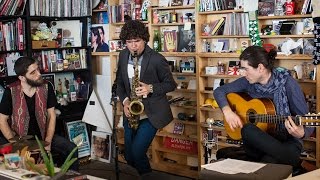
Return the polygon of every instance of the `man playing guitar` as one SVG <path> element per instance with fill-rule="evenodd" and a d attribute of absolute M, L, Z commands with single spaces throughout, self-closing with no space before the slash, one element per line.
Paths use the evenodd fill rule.
<path fill-rule="evenodd" d="M 313 132 L 314 128 L 295 124 L 290 116 L 303 115 L 307 113 L 308 109 L 303 92 L 296 80 L 292 78 L 287 70 L 278 68 L 274 68 L 273 63 L 277 54 L 274 50 L 267 52 L 264 48 L 256 46 L 252 46 L 245 49 L 240 56 L 240 62 L 241 64 L 240 73 L 243 77 L 217 88 L 214 92 L 214 96 L 225 117 L 226 125 L 233 131 L 240 130 L 246 154 L 250 160 L 255 161 L 269 163 L 287 164 L 296 167 L 300 167 L 300 154 L 302 150 L 302 139 L 310 136 Z M 242 92 L 246 93 L 253 98 L 269 98 L 274 105 L 275 114 L 288 117 L 283 123 L 277 124 L 274 133 L 270 134 L 263 131 L 258 127 L 251 123 L 244 124 L 239 115 L 234 111 L 235 107 L 230 106 L 228 102 L 227 95 L 236 92 Z M 242 104 L 237 105 L 242 107 Z"/>

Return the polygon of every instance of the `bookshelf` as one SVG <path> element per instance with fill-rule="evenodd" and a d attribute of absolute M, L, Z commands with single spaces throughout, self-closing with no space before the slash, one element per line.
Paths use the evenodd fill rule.
<path fill-rule="evenodd" d="M 214 75 L 209 75 L 205 74 L 205 67 L 210 66 L 217 66 L 219 62 L 228 65 L 229 61 L 238 61 L 240 55 L 242 42 L 250 42 L 249 36 L 244 31 L 240 33 L 231 32 L 227 34 L 223 34 L 206 36 L 202 34 L 202 25 L 224 17 L 233 16 L 230 14 L 239 14 L 240 18 L 246 19 L 242 9 L 231 9 L 215 11 L 206 11 L 200 12 L 197 6 L 180 6 L 158 7 L 158 2 L 151 1 L 151 6 L 148 10 L 148 20 L 144 22 L 149 29 L 150 37 L 149 47 L 153 47 L 153 43 L 154 31 L 157 30 L 162 33 L 166 30 L 176 30 L 177 26 L 182 26 L 187 23 L 195 27 L 195 52 L 165 51 L 163 48 L 160 53 L 169 60 L 175 60 L 175 62 L 192 57 L 195 59 L 196 68 L 195 73 L 181 73 L 176 70 L 173 74 L 177 82 L 195 79 L 197 84 L 196 90 L 184 89 L 179 89 L 168 94 L 171 97 L 182 96 L 192 99 L 197 104 L 193 106 L 188 106 L 173 104 L 172 108 L 175 119 L 166 127 L 159 130 L 150 148 L 150 162 L 153 169 L 194 178 L 198 178 L 198 171 L 204 163 L 203 133 L 207 130 L 208 126 L 205 123 L 208 117 L 218 120 L 223 120 L 223 115 L 220 109 L 215 109 L 208 107 L 201 107 L 207 98 L 213 98 L 214 90 L 211 90 L 216 79 L 224 79 L 226 83 L 231 82 L 241 76 L 224 74 Z M 197 142 L 197 153 L 195 154 L 170 149 L 164 146 L 164 142 L 167 137 Z M 93 68 L 98 73 L 102 71 L 102 66 L 99 65 L 104 57 L 109 57 L 113 80 L 116 70 L 116 63 L 118 56 L 118 52 L 93 52 L 94 63 Z M 311 60 L 311 56 L 302 54 L 293 54 L 289 56 L 283 55 L 278 55 L 276 65 L 283 66 L 292 70 L 294 66 L 303 62 Z M 316 96 L 316 102 L 320 100 L 319 82 L 320 75 L 317 74 L 316 80 L 297 80 L 303 89 L 304 93 Z M 216 42 L 221 39 L 225 39 L 229 40 L 229 52 L 207 52 L 203 51 L 202 44 L 204 40 L 207 42 Z M 308 14 L 306 15 L 276 16 L 258 16 L 259 32 L 263 24 L 264 25 L 268 24 L 274 20 L 280 20 L 284 19 L 293 20 L 299 20 L 312 17 Z M 320 147 L 319 143 L 320 139 L 319 129 L 317 129 L 316 137 L 311 140 L 305 140 L 306 146 L 311 147 L 316 153 L 316 158 L 302 158 L 320 167 Z M 300 38 L 314 38 L 311 33 L 306 35 L 261 35 L 261 39 L 266 43 L 278 44 L 286 38 L 291 38 L 296 40 Z M 214 131 L 219 132 L 218 141 L 218 147 L 240 146 L 236 143 L 230 143 L 223 126 L 213 126 Z M 122 26 L 125 22 L 114 22 L 110 24 L 110 40 L 117 40 L 118 28 Z M 179 16 L 183 11 L 194 11 L 194 21 L 187 22 L 183 22 Z M 178 113 L 192 113 L 196 114 L 196 121 L 181 121 L 178 117 Z M 172 129 L 177 122 L 184 124 L 184 130 L 182 134 L 173 134 Z M 124 146 L 121 134 L 124 131 L 120 128 L 118 131 L 120 136 L 119 143 L 120 149 Z M 115 0 L 109 0 L 109 5 L 119 5 L 119 2 Z M 168 17 L 177 13 L 176 21 L 172 22 Z M 154 14 L 158 14 L 162 20 L 154 20 Z M 189 165 L 189 157 L 198 159 Z M 320 111 L 320 106 L 317 102 L 316 111 Z M 93 12 L 99 12 L 104 10 L 94 10 Z M 160 43 L 164 43 L 163 35 Z M 174 67 L 179 67 L 178 62 Z M 213 156 L 216 151 L 212 151 Z M 120 117 L 121 111 L 117 116 Z"/>
<path fill-rule="evenodd" d="M 44 77 L 50 78 L 55 87 L 57 98 L 66 101 L 67 105 L 59 104 L 55 107 L 61 111 L 61 115 L 57 117 L 56 132 L 61 135 L 66 135 L 64 131 L 64 122 L 77 120 L 81 119 L 86 106 L 88 97 L 92 89 L 91 52 L 88 46 L 88 26 L 91 22 L 91 1 L 85 0 L 74 2 L 72 9 L 71 2 L 62 8 L 60 2 L 56 4 L 41 4 L 41 6 L 35 6 L 34 1 L 23 1 L 5 0 L 0 3 L 1 5 L 6 2 L 10 4 L 7 9 L 12 9 L 11 13 L 1 13 L 0 18 L 1 43 L 0 54 L 0 61 L 6 69 L 5 73 L 1 75 L 0 84 L 4 86 L 18 79 L 13 72 L 14 62 L 9 63 L 4 61 L 13 53 L 19 56 L 28 56 L 39 60 L 39 64 L 40 70 Z M 40 23 L 44 23 L 48 29 L 54 26 L 60 36 L 54 36 L 52 40 L 46 37 L 36 38 L 33 36 L 41 31 L 36 29 Z M 65 82 L 70 87 L 75 87 L 69 89 L 65 85 L 64 91 L 58 92 L 58 77 L 66 78 Z M 10 40 L 7 35 L 3 33 L 6 26 L 3 25 L 11 23 L 9 32 L 13 35 Z M 67 28 L 67 24 L 76 25 L 77 29 Z M 71 100 L 71 93 L 75 94 Z M 16 7 L 16 13 L 12 10 Z M 51 29 L 49 35 L 53 35 Z M 70 41 L 68 45 L 65 39 Z M 12 43 L 3 45 L 9 41 Z M 11 48 L 8 48 L 10 44 Z"/>
<path fill-rule="evenodd" d="M 201 134 L 206 132 L 208 127 L 205 122 L 208 117 L 218 120 L 223 120 L 223 115 L 220 109 L 214 109 L 206 107 L 201 107 L 201 106 L 207 98 L 211 98 L 215 91 L 207 90 L 204 88 L 212 85 L 216 79 L 225 79 L 225 82 L 231 82 L 241 76 L 223 75 L 207 75 L 204 73 L 207 66 L 217 66 L 219 61 L 227 65 L 230 60 L 239 60 L 240 52 L 242 42 L 249 42 L 248 36 L 244 35 L 226 35 L 206 36 L 202 35 L 202 25 L 209 22 L 222 17 L 226 17 L 226 14 L 235 13 L 241 13 L 243 10 L 222 10 L 220 11 L 216 11 L 198 12 L 197 15 L 200 20 L 196 23 L 197 37 L 197 47 L 202 47 L 202 42 L 207 41 L 214 41 L 217 39 L 229 39 L 231 43 L 230 42 L 229 48 L 235 48 L 230 51 L 225 53 L 213 52 L 205 52 L 201 49 L 197 51 L 197 74 L 198 84 L 197 99 L 199 103 L 198 106 L 198 143 L 203 141 Z M 277 55 L 275 66 L 285 67 L 288 69 L 294 69 L 294 66 L 307 62 L 312 63 L 312 56 L 307 54 L 292 54 L 288 56 L 280 54 Z M 301 159 L 309 162 L 320 168 L 319 159 L 320 155 L 319 146 L 319 129 L 318 127 L 315 136 L 309 140 L 304 140 L 304 148 L 311 150 L 314 154 L 308 157 L 301 157 Z M 316 74 L 315 80 L 307 79 L 297 79 L 306 97 L 310 96 L 313 97 L 315 102 L 318 102 L 318 98 L 320 91 L 318 90 L 319 84 L 319 73 Z M 264 43 L 277 45 L 284 41 L 287 38 L 291 38 L 296 41 L 300 38 L 308 39 L 315 36 L 311 33 L 307 34 L 277 35 L 262 35 L 260 36 Z M 259 26 L 259 33 L 263 25 L 270 25 L 275 20 L 281 20 L 285 19 L 290 20 L 300 21 L 305 18 L 311 18 L 311 14 L 306 14 L 302 15 L 280 16 L 258 16 Z M 226 142 L 226 133 L 223 127 L 213 126 L 213 130 L 223 135 L 218 135 L 218 147 L 239 146 L 236 144 L 231 144 Z M 200 144 L 199 149 L 199 167 L 206 162 L 203 156 L 205 152 L 203 147 Z M 316 108 L 310 111 L 314 112 L 318 112 L 320 109 L 319 103 L 316 103 Z M 316 67 L 316 71 L 318 71 L 319 67 Z M 215 151 L 211 152 L 214 156 Z"/>

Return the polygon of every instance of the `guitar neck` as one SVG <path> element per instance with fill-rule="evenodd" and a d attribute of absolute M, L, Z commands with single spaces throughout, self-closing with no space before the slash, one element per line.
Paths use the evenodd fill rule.
<path fill-rule="evenodd" d="M 254 122 L 271 123 L 276 124 L 280 124 L 284 123 L 284 122 L 287 118 L 289 116 L 279 115 L 262 114 L 250 114 L 249 117 L 250 122 L 253 122 L 250 120 L 254 120 Z M 294 117 L 292 117 L 292 118 L 296 125 L 300 124 L 298 120 L 298 118 Z"/>

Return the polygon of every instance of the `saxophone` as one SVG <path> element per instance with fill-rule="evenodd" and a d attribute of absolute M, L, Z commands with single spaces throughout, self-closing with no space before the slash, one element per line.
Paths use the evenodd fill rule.
<path fill-rule="evenodd" d="M 138 56 L 136 50 L 133 55 L 131 55 L 133 59 L 134 77 L 133 75 L 132 81 L 130 98 L 131 102 L 129 106 L 129 110 L 131 114 L 131 117 L 128 118 L 129 123 L 129 127 L 135 130 L 139 127 L 140 114 L 142 114 L 144 110 L 144 106 L 140 99 L 136 94 L 135 90 L 138 86 L 139 88 L 139 73 Z"/>

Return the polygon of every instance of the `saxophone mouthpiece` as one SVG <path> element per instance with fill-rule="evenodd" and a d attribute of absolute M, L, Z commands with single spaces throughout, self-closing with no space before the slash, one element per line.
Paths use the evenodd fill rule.
<path fill-rule="evenodd" d="M 137 51 L 134 51 L 133 55 L 131 56 L 134 58 L 138 57 L 138 55 Z"/>

